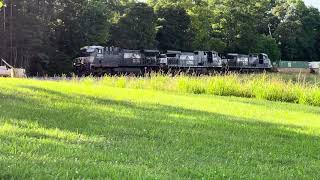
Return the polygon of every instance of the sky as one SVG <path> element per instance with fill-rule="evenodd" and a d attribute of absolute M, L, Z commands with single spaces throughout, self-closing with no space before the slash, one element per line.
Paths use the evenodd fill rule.
<path fill-rule="evenodd" d="M 306 5 L 310 6 L 311 5 L 318 8 L 319 10 L 320 8 L 320 0 L 304 0 Z"/>

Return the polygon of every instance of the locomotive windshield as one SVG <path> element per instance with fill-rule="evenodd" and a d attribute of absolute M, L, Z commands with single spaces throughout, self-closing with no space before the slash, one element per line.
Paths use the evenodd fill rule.
<path fill-rule="evenodd" d="M 86 49 L 84 49 L 80 51 L 80 57 L 86 57 L 90 56 L 91 53 L 86 51 L 88 50 Z"/>

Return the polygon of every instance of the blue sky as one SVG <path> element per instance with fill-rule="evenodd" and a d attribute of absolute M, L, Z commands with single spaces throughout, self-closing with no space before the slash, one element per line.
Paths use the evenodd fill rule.
<path fill-rule="evenodd" d="M 311 5 L 318 8 L 319 10 L 320 8 L 320 0 L 304 0 L 306 5 L 310 6 Z"/>

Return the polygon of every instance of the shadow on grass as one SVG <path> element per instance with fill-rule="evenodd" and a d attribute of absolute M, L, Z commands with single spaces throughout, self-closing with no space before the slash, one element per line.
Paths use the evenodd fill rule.
<path fill-rule="evenodd" d="M 42 172 L 48 168 L 53 170 L 47 174 L 53 177 L 59 171 L 64 175 L 69 172 L 67 167 L 72 166 L 82 170 L 79 175 L 75 171 L 71 171 L 72 177 L 99 177 L 103 176 L 118 177 L 131 175 L 136 177 L 143 176 L 168 178 L 235 177 L 271 177 L 316 177 L 320 169 L 320 158 L 318 154 L 320 145 L 320 137 L 298 133 L 300 127 L 283 125 L 261 122 L 257 119 L 249 119 L 215 113 L 156 104 L 140 104 L 124 101 L 119 101 L 88 96 L 70 95 L 56 91 L 32 86 L 22 86 L 35 92 L 40 92 L 39 97 L 48 98 L 46 102 L 30 96 L 1 94 L 0 124 L 2 118 L 8 123 L 22 129 L 20 133 L 10 136 L 0 135 L 0 141 L 8 143 L 0 151 L 13 159 L 0 159 L 0 164 L 14 164 L 18 172 L 23 174 L 17 178 L 29 177 L 28 175 L 36 175 L 37 171 L 27 166 L 33 163 Z M 56 129 L 66 133 L 66 138 L 51 137 L 23 124 L 36 123 L 36 127 L 52 130 Z M 27 159 L 31 162 L 23 162 L 24 166 L 17 165 L 15 161 L 22 160 L 20 156 L 8 150 L 13 142 L 20 148 L 24 148 L 21 152 L 32 153 L 22 159 Z M 14 171 L 5 171 L 4 166 L 0 166 L 0 171 L 7 172 L 7 176 L 12 177 Z M 68 134 L 79 135 L 79 141 L 72 139 L 68 139 Z M 57 157 L 64 158 L 59 165 L 52 160 Z M 39 162 L 47 161 L 47 167 L 43 167 Z M 87 140 L 81 140 L 82 135 L 89 138 Z M 47 156 L 50 158 L 44 160 L 40 159 Z M 61 175 L 57 177 L 69 178 Z M 27 143 L 33 144 L 30 148 Z M 74 158 L 80 159 L 78 163 Z"/>
<path fill-rule="evenodd" d="M 274 109 L 278 109 L 279 111 L 279 108 L 286 110 L 288 110 L 288 106 L 281 107 L 273 105 L 281 103 L 284 104 L 289 104 L 294 106 L 290 106 L 290 110 L 298 112 L 311 113 L 319 114 L 320 116 L 320 108 L 317 106 L 308 105 L 304 104 L 293 103 L 278 101 L 273 101 L 265 100 L 261 101 L 257 99 L 251 99 L 239 97 L 233 97 L 237 99 L 236 100 L 226 96 L 220 98 L 228 98 L 228 101 L 240 103 L 257 106 L 262 106 Z M 293 105 L 298 105 L 296 106 Z"/>

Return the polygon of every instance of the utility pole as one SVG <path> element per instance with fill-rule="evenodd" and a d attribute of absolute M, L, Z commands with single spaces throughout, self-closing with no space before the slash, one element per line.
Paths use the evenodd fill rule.
<path fill-rule="evenodd" d="M 13 33 L 12 35 L 13 27 L 13 0 L 11 0 L 10 3 L 10 61 L 13 66 L 14 66 L 13 61 L 14 61 L 13 56 Z"/>
<path fill-rule="evenodd" d="M 5 50 L 6 42 L 5 38 L 6 34 L 6 6 L 7 6 L 5 1 L 3 1 L 4 5 L 3 3 L 3 35 L 2 33 L 3 40 L 1 44 L 2 47 L 0 49 L 1 49 L 1 53 L 0 53 L 3 58 L 5 58 Z"/>
<path fill-rule="evenodd" d="M 4 4 L 3 9 L 3 31 L 5 34 L 6 28 L 6 4 Z"/>

